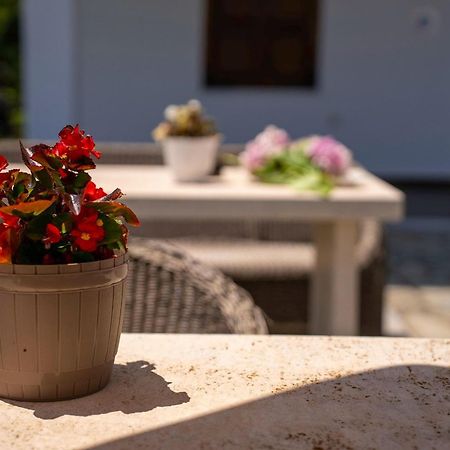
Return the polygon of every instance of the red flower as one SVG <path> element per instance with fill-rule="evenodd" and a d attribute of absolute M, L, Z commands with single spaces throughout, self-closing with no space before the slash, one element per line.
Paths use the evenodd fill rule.
<path fill-rule="evenodd" d="M 56 147 L 56 152 L 61 155 L 68 154 L 68 156 L 72 161 L 76 161 L 84 157 L 90 157 L 91 154 L 98 159 L 101 155 L 101 153 L 95 150 L 95 144 L 93 139 L 90 135 L 86 135 L 84 131 L 80 129 L 78 124 L 74 127 L 70 125 L 66 125 L 59 133 L 60 143 L 56 144 L 54 148 Z"/>
<path fill-rule="evenodd" d="M 61 238 L 61 231 L 54 225 L 50 223 L 46 225 L 46 234 L 44 238 L 44 240 L 50 243 L 50 244 L 54 244 L 60 242 Z"/>
<path fill-rule="evenodd" d="M 94 182 L 90 181 L 89 181 L 86 186 L 84 192 L 84 199 L 87 201 L 94 201 L 107 195 L 105 191 L 101 188 L 97 188 Z"/>
<path fill-rule="evenodd" d="M 4 170 L 8 165 L 8 162 L 4 156 L 0 155 L 0 171 Z"/>
<path fill-rule="evenodd" d="M 76 247 L 85 252 L 92 252 L 96 251 L 99 244 L 105 237 L 105 232 L 103 228 L 103 222 L 99 219 L 97 210 L 91 208 L 83 208 L 79 216 L 75 218 L 74 228 L 70 234 L 75 238 L 74 243 Z"/>
<path fill-rule="evenodd" d="M 20 219 L 20 218 L 16 216 L 0 212 L 0 217 L 2 220 L 2 224 L 3 228 L 8 229 L 12 229 L 16 230 L 21 227 L 19 223 Z"/>
<path fill-rule="evenodd" d="M 12 250 L 11 245 L 11 229 L 8 229 L 4 224 L 0 224 L 0 264 L 6 264 L 11 263 Z"/>
<path fill-rule="evenodd" d="M 4 183 L 6 181 L 10 179 L 10 177 L 11 171 L 4 173 L 0 173 L 0 185 Z M 4 156 L 0 155 L 0 171 L 2 171 L 8 166 L 8 162 Z"/>
<path fill-rule="evenodd" d="M 12 250 L 13 245 L 12 244 L 13 236 L 15 236 L 14 232 L 20 228 L 20 219 L 16 216 L 0 212 L 0 218 L 2 219 L 2 223 L 0 225 L 0 264 L 6 264 L 11 262 Z"/>
<path fill-rule="evenodd" d="M 66 155 L 68 151 L 68 147 L 64 144 L 60 142 L 57 142 L 52 148 L 52 152 L 55 156 L 62 157 Z"/>
<path fill-rule="evenodd" d="M 61 179 L 64 179 L 68 177 L 68 172 L 63 169 L 59 169 L 58 172 L 60 176 Z"/>

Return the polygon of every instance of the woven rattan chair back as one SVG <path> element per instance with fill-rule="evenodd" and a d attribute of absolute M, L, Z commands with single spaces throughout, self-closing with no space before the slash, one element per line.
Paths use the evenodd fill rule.
<path fill-rule="evenodd" d="M 131 241 L 129 247 L 129 266 L 128 287 L 126 299 L 123 332 L 140 333 L 219 333 L 264 334 L 268 332 L 267 325 L 262 312 L 254 303 L 249 294 L 220 272 L 197 261 L 187 255 L 184 251 L 169 243 L 148 239 L 138 238 Z"/>

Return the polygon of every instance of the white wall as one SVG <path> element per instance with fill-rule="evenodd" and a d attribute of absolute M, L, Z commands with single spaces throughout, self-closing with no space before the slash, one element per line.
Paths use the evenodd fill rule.
<path fill-rule="evenodd" d="M 76 4 L 71 0 L 21 0 L 21 6 L 22 88 L 26 122 L 25 127 L 25 135 L 35 138 L 44 138 L 53 137 L 61 124 L 73 121 L 78 117 L 76 104 L 74 100 L 76 91 L 74 63 L 76 56 L 77 41 L 76 30 L 77 21 L 76 12 Z"/>
<path fill-rule="evenodd" d="M 203 84 L 203 0 L 72 0 L 77 9 L 73 15 L 76 43 L 71 64 L 64 68 L 41 67 L 35 72 L 28 61 L 38 59 L 56 61 L 53 47 L 60 49 L 59 37 L 55 36 L 53 44 L 42 38 L 35 41 L 39 27 L 28 24 L 28 46 L 26 79 L 28 136 L 51 137 L 70 117 L 78 121 L 100 140 L 148 141 L 150 129 L 161 119 L 161 112 L 167 103 L 182 102 L 192 97 L 198 97 L 216 118 L 228 142 L 244 142 L 270 122 L 286 128 L 295 136 L 316 132 L 331 133 L 346 142 L 354 151 L 358 160 L 373 170 L 384 175 L 434 177 L 450 176 L 450 2 L 446 0 L 328 0 L 322 1 L 319 82 L 316 90 L 290 89 L 206 88 Z M 414 13 L 424 5 L 431 8 L 431 26 L 423 29 L 415 25 Z M 66 84 L 72 85 L 68 98 L 64 90 L 49 88 Z M 69 114 L 59 114 L 59 110 L 67 111 L 67 97 L 73 109 Z M 56 113 L 42 114 L 42 101 L 46 110 L 55 108 Z"/>

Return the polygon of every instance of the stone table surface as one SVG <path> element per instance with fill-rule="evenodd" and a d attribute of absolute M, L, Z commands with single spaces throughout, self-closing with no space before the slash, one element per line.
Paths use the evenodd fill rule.
<path fill-rule="evenodd" d="M 247 218 L 272 219 L 315 221 L 375 218 L 384 221 L 400 221 L 404 214 L 404 194 L 397 189 L 360 166 L 351 167 L 343 180 L 339 181 L 329 196 L 325 197 L 313 192 L 300 192 L 289 186 L 259 182 L 241 167 L 224 167 L 219 176 L 212 176 L 201 182 L 176 182 L 167 166 L 138 164 L 100 164 L 92 174 L 94 182 L 107 192 L 111 192 L 119 186 L 126 195 L 121 199 L 134 210 L 141 220 L 159 218 L 182 219 L 190 218 L 225 219 L 235 218 L 240 219 Z M 14 164 L 14 167 L 29 171 L 23 164 Z"/>
<path fill-rule="evenodd" d="M 338 449 L 450 449 L 450 340 L 428 339 L 292 336 L 180 335 L 137 335 L 123 335 L 111 383 L 102 391 L 86 398 L 55 403 L 23 403 L 0 400 L 0 445 L 1 449 L 202 449 L 306 449 L 315 450 Z"/>
<path fill-rule="evenodd" d="M 171 173 L 166 166 L 134 165 L 117 165 L 99 164 L 93 176 L 94 181 L 108 192 L 116 188 L 118 183 L 126 195 L 123 200 L 135 211 L 142 220 L 151 219 L 155 217 L 175 219 L 192 218 L 227 219 L 232 218 L 288 219 L 313 220 L 361 219 L 369 217 L 396 222 L 403 217 L 404 196 L 401 192 L 361 167 L 352 167 L 347 174 L 347 180 L 338 184 L 329 197 L 325 198 L 313 192 L 299 192 L 289 186 L 269 184 L 257 182 L 242 167 L 227 167 L 223 169 L 220 176 L 212 177 L 203 182 L 182 183 L 174 181 Z"/>

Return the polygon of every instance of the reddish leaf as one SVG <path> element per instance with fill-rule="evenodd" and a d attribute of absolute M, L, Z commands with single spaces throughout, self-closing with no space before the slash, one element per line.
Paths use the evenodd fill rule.
<path fill-rule="evenodd" d="M 21 151 L 22 159 L 25 165 L 33 172 L 37 170 L 41 170 L 42 166 L 32 159 L 33 153 L 29 148 L 24 147 L 24 146 L 20 140 L 19 142 Z"/>
<path fill-rule="evenodd" d="M 51 200 L 38 200 L 30 202 L 24 202 L 17 204 L 0 208 L 0 213 L 12 214 L 16 211 L 26 214 L 33 213 L 34 215 L 38 215 L 50 207 L 55 201 L 56 197 Z"/>
<path fill-rule="evenodd" d="M 100 201 L 104 202 L 116 200 L 121 197 L 123 196 L 123 195 L 122 191 L 118 188 L 117 187 L 114 191 L 107 195 L 97 200 L 97 202 Z"/>
<path fill-rule="evenodd" d="M 32 160 L 37 162 L 47 169 L 58 170 L 62 168 L 63 164 L 60 158 L 56 154 L 52 153 L 52 148 L 43 144 L 42 144 L 31 147 L 30 150 L 32 153 Z"/>
<path fill-rule="evenodd" d="M 79 171 L 92 170 L 96 168 L 96 165 L 92 159 L 88 157 L 81 155 L 75 160 L 67 160 L 66 165 L 68 168 L 74 171 Z"/>
<path fill-rule="evenodd" d="M 8 165 L 8 162 L 6 158 L 2 155 L 0 155 L 0 170 L 4 170 Z"/>

